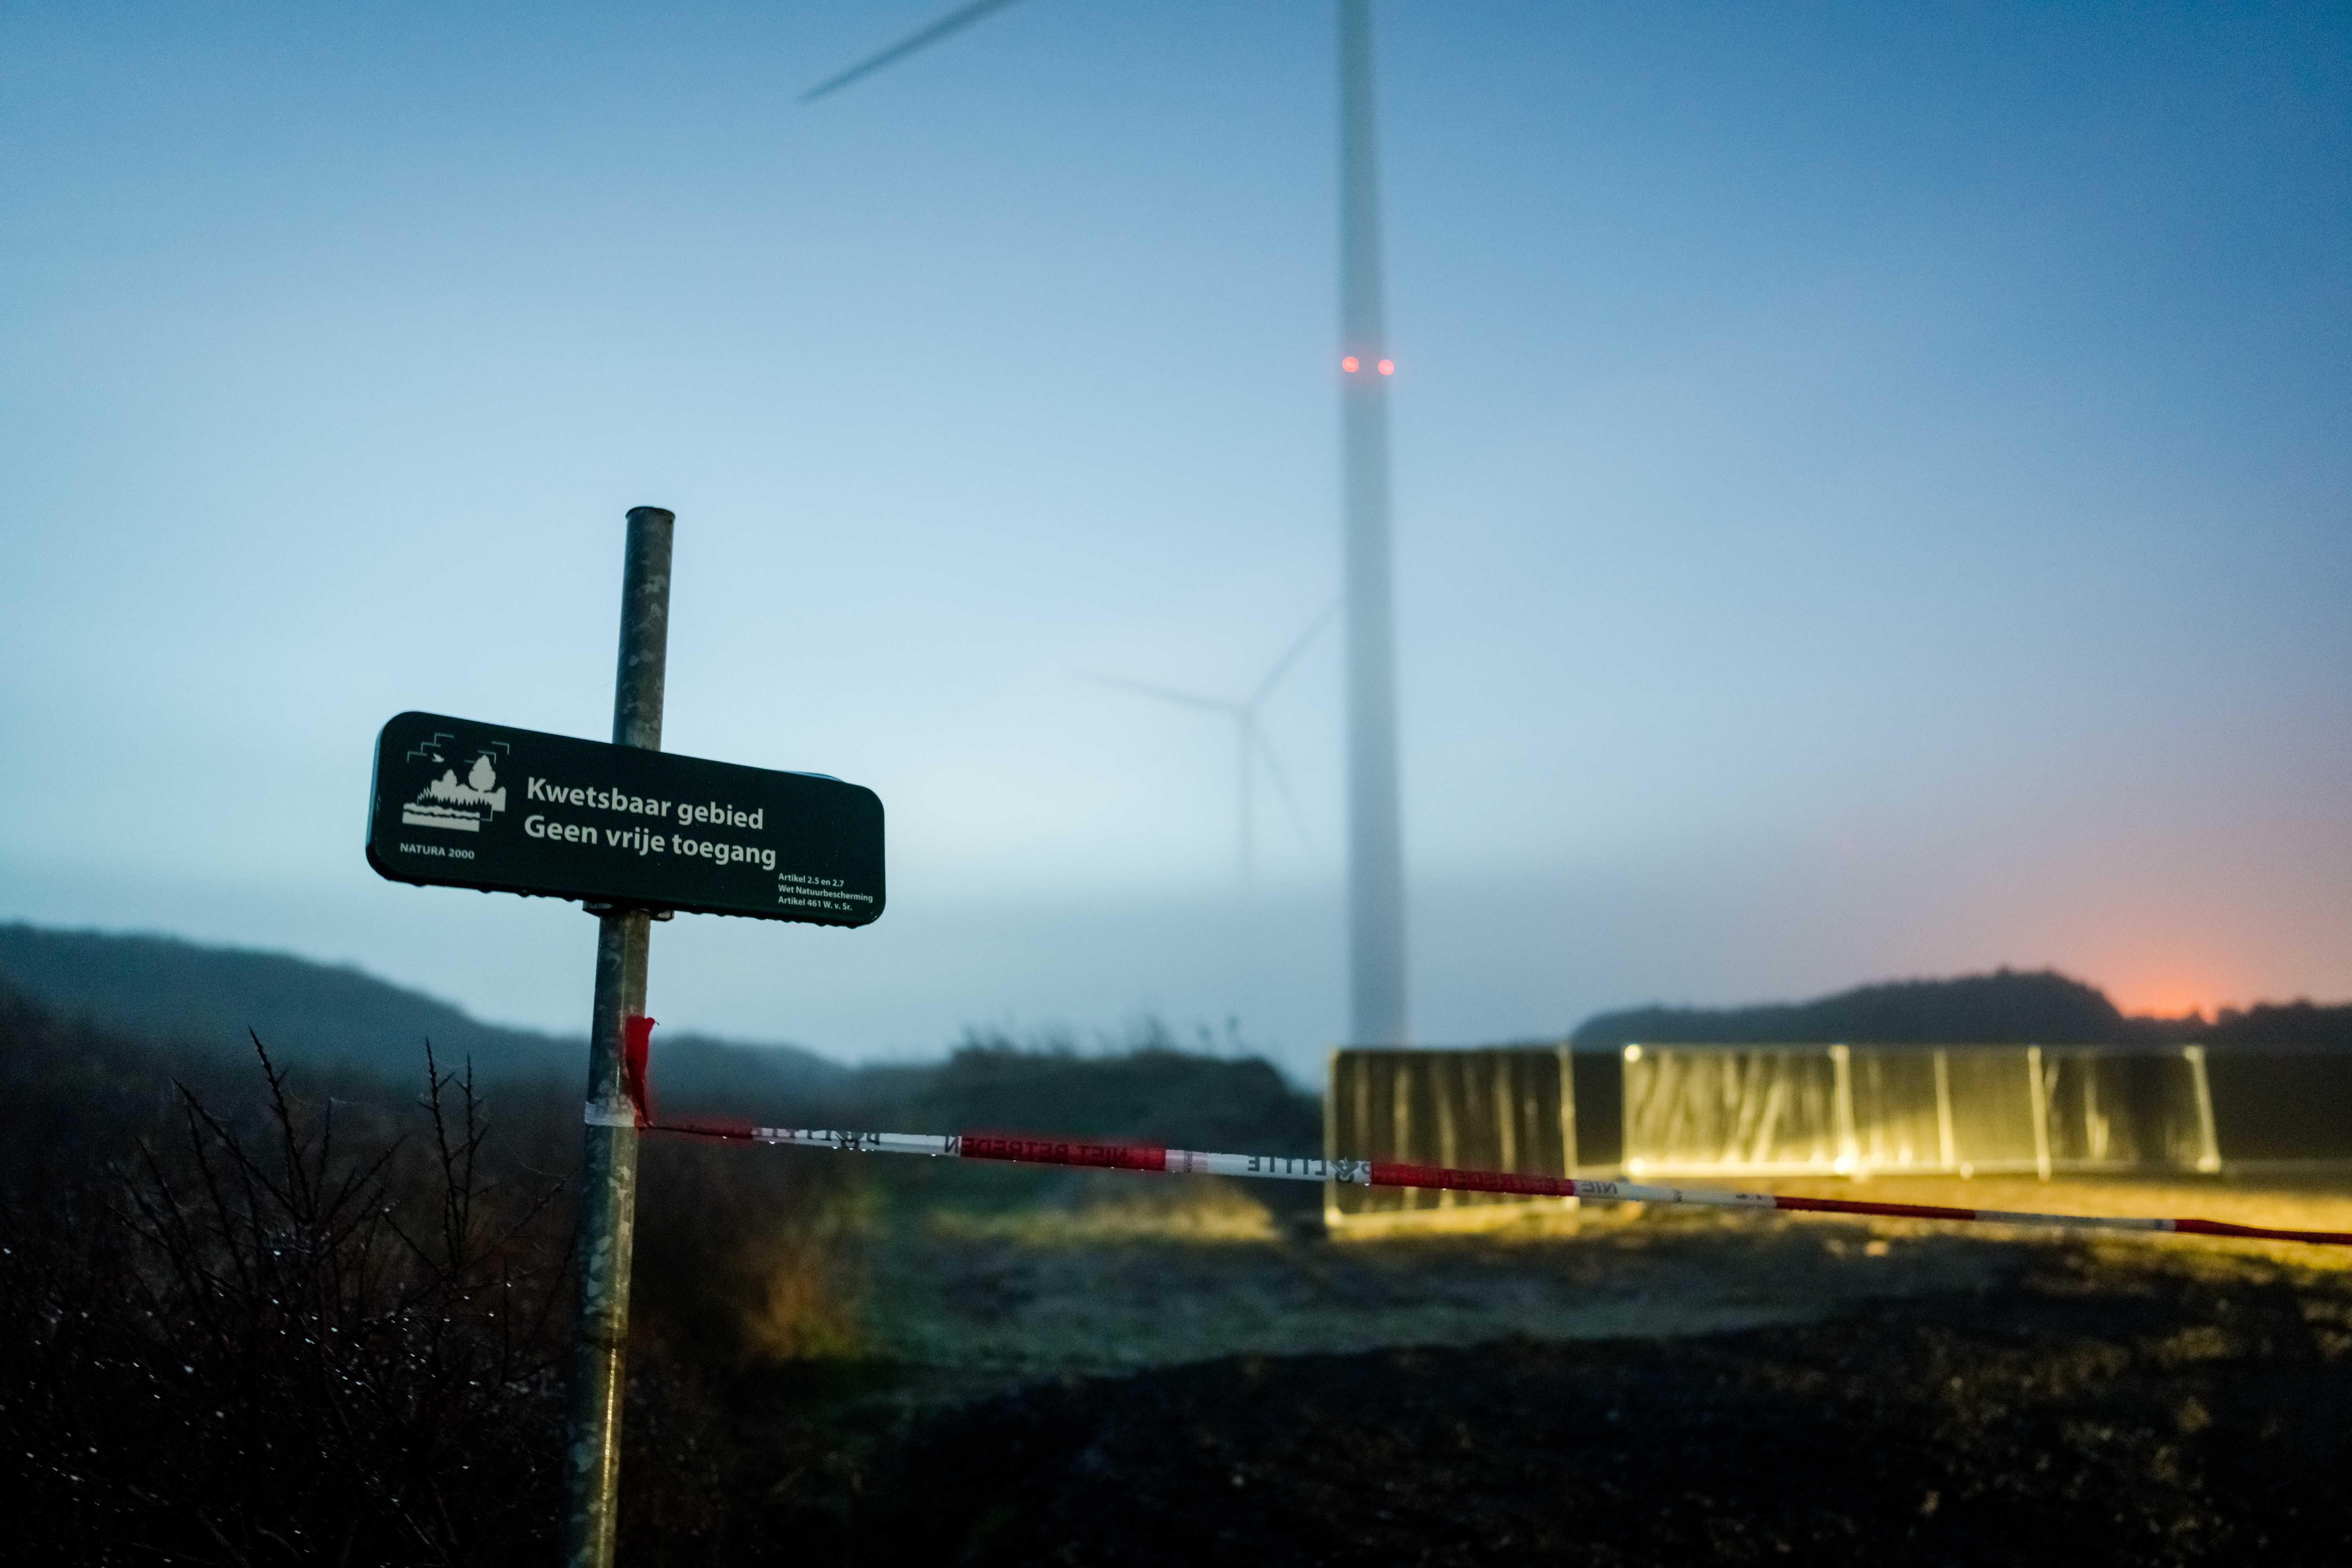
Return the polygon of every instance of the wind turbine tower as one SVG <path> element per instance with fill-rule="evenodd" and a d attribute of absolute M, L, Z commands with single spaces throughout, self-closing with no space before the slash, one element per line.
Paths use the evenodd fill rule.
<path fill-rule="evenodd" d="M 1340 306 L 1342 434 L 1343 594 L 1346 609 L 1348 791 L 1348 898 L 1351 1044 L 1401 1046 L 1408 1040 L 1403 884 L 1393 636 L 1392 530 L 1388 447 L 1388 389 L 1394 367 L 1387 342 L 1378 191 L 1376 127 L 1369 0 L 1339 0 L 1340 205 Z"/>
<path fill-rule="evenodd" d="M 1346 615 L 1349 1044 L 1386 1047 L 1408 1042 L 1405 936 L 1393 632 L 1393 584 L 1387 396 L 1394 365 L 1387 342 L 1379 209 L 1370 0 L 1338 0 L 1340 133 L 1340 357 L 1342 429 L 1343 593 Z M 973 0 L 805 92 L 803 102 L 822 97 L 929 46 L 1012 3 L 1008 0 Z"/>

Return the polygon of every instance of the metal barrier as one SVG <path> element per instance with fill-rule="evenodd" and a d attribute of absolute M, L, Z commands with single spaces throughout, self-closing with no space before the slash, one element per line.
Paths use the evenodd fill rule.
<path fill-rule="evenodd" d="M 1562 1046 L 1467 1049 L 1341 1048 L 1331 1053 L 1324 1104 L 1325 1159 L 1446 1167 L 1475 1166 L 1497 1173 L 1573 1177 L 1577 1160 L 1575 1085 L 1569 1047 Z M 1325 1222 L 1334 1235 L 1404 1229 L 1471 1229 L 1519 1222 L 1533 1214 L 1573 1211 L 1576 1197 L 1434 1188 L 1385 1187 L 1331 1182 L 1325 1185 Z"/>
<path fill-rule="evenodd" d="M 1623 1168 L 1627 1175 L 1806 1175 L 2080 1173 L 2165 1170 L 2211 1173 L 2221 1168 L 2205 1051 L 2200 1045 L 2147 1051 L 2093 1047 L 1738 1046 L 1630 1045 L 1623 1048 Z"/>

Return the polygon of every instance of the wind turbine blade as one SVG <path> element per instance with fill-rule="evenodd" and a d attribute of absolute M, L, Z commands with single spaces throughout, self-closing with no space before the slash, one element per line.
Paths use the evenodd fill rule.
<path fill-rule="evenodd" d="M 1297 660 L 1304 654 L 1341 607 L 1342 600 L 1335 597 L 1278 660 L 1261 682 L 1246 705 L 1253 709 L 1266 697 Z"/>
<path fill-rule="evenodd" d="M 1230 701 L 1171 689 L 1108 676 L 1083 674 L 1080 678 L 1090 682 L 1180 705 L 1233 715 L 1243 714 L 1243 705 Z"/>
<path fill-rule="evenodd" d="M 799 101 L 804 104 L 830 94 L 926 47 L 984 18 L 988 15 L 1013 4 L 1014 0 L 972 0 L 896 43 L 802 94 Z"/>
<path fill-rule="evenodd" d="M 1311 858 L 1316 848 L 1302 813 L 1274 752 L 1263 731 L 1252 718 L 1247 727 L 1299 837 L 1303 848 Z"/>

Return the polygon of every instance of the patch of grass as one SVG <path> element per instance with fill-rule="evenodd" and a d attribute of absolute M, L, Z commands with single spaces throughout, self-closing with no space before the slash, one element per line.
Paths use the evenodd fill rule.
<path fill-rule="evenodd" d="M 928 1227 L 940 1237 L 959 1241 L 995 1241 L 1021 1247 L 1084 1247 L 1150 1241 L 1199 1244 L 1273 1242 L 1281 1237 L 1272 1209 L 1238 1185 L 1214 1179 L 1129 1179 L 1115 1189 L 1096 1188 L 1076 1205 L 1035 1204 L 991 1213 L 940 1206 L 928 1214 Z"/>

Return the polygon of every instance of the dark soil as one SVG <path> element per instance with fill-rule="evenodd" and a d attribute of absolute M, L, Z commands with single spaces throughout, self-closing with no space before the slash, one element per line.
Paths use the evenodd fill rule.
<path fill-rule="evenodd" d="M 1537 1562 L 1591 1563 L 2331 1563 L 2352 1560 L 2352 1294 L 2343 1279 L 2239 1258 L 2170 1258 L 2057 1248 L 1996 1289 L 1876 1303 L 1826 1323 L 1674 1340 L 1498 1344 L 1339 1356 L 1247 1357 L 1028 1389 L 926 1417 L 861 1467 L 858 1502 L 811 1533 L 866 1560 L 975 1564 L 1438 1564 Z"/>

